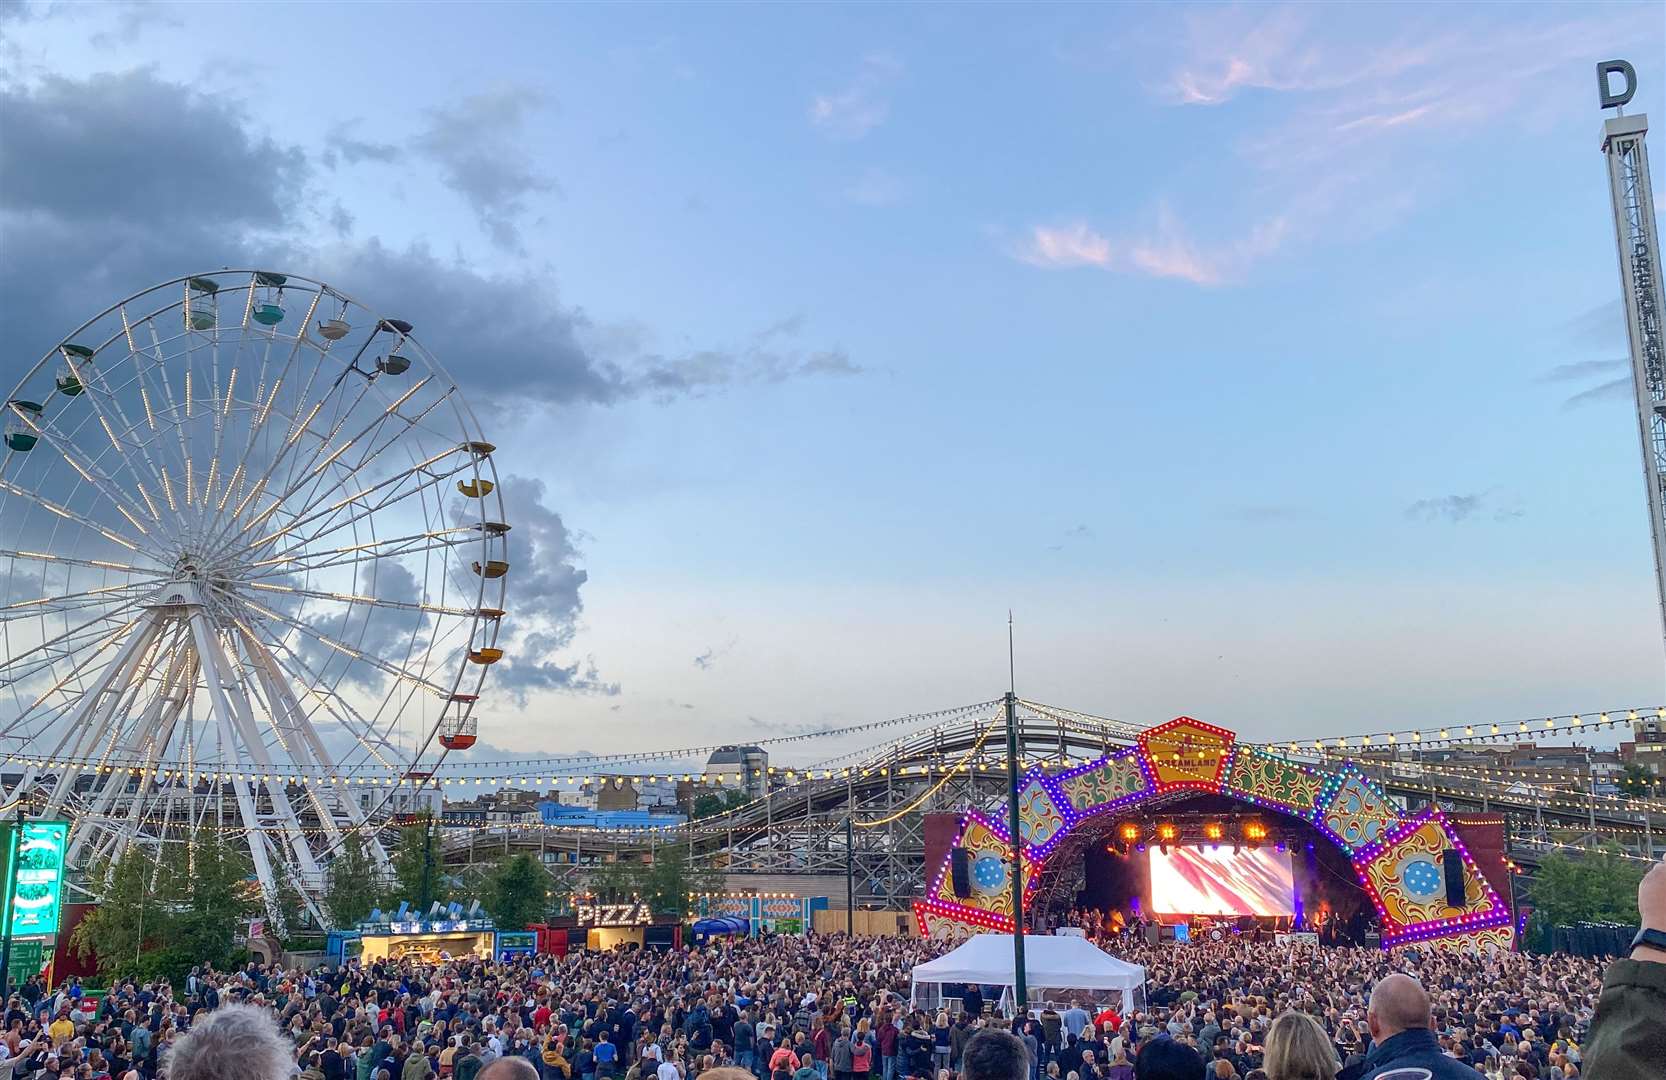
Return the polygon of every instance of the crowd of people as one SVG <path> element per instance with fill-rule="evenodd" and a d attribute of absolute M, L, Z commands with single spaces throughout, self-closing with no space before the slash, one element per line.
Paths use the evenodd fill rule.
<path fill-rule="evenodd" d="M 1147 969 L 1143 1000 L 1130 1010 L 1087 1007 L 1080 1001 L 1038 1003 L 1014 1023 L 998 1016 L 985 989 L 969 986 L 949 1010 L 925 1011 L 910 1003 L 910 970 L 943 947 L 928 940 L 810 935 L 724 941 L 664 951 L 638 949 L 492 962 L 476 959 L 377 961 L 303 971 L 253 965 L 231 973 L 198 968 L 180 986 L 121 982 L 86 1011 L 73 981 L 50 992 L 34 978 L 8 996 L 0 1051 L 0 1080 L 376 1080 L 1171 1080 L 1448 1079 L 1607 1080 L 1666 1076 L 1666 952 L 1614 963 L 1607 973 L 1591 959 L 1409 947 L 1388 951 L 1247 941 L 1125 946 L 1121 955 Z M 1666 923 L 1666 867 L 1652 872 L 1654 917 Z M 978 1074 L 1007 1066 L 1016 1052 L 1023 1068 L 1009 1077 Z"/>

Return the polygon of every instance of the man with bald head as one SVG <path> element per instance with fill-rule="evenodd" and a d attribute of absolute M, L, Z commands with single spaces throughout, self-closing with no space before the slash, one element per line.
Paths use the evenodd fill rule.
<path fill-rule="evenodd" d="M 1377 983 L 1372 992 L 1367 1013 L 1367 1022 L 1374 1045 L 1367 1058 L 1364 1080 L 1475 1080 L 1475 1070 L 1443 1052 L 1431 1025 L 1430 998 L 1416 979 L 1396 972 Z"/>
<path fill-rule="evenodd" d="M 524 1057 L 510 1056 L 500 1058 L 487 1065 L 478 1075 L 478 1080 L 540 1080 L 537 1069 Z"/>

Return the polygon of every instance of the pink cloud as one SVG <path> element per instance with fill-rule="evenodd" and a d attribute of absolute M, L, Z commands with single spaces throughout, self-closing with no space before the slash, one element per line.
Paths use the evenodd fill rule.
<path fill-rule="evenodd" d="M 1286 219 L 1280 217 L 1258 224 L 1244 237 L 1208 244 L 1197 242 L 1167 204 L 1159 204 L 1154 228 L 1119 244 L 1080 220 L 1060 226 L 1033 226 L 1025 242 L 1013 252 L 1014 257 L 1027 264 L 1048 269 L 1089 268 L 1163 278 L 1173 278 L 1204 286 L 1217 286 L 1241 280 L 1254 263 L 1277 251 L 1289 233 Z"/>
<path fill-rule="evenodd" d="M 1025 243 L 1015 253 L 1016 258 L 1031 265 L 1051 269 L 1090 267 L 1111 269 L 1112 255 L 1110 241 L 1081 221 L 1056 227 L 1035 225 Z"/>

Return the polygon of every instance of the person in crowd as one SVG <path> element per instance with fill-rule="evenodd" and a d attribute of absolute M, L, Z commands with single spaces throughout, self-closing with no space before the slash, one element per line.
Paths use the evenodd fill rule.
<path fill-rule="evenodd" d="M 968 1042 L 963 1057 L 961 1080 L 1030 1080 L 1032 1063 L 1023 1042 L 1010 1032 L 994 1027 L 981 1028 Z"/>
<path fill-rule="evenodd" d="M 280 1031 L 271 1012 L 258 1006 L 234 1004 L 221 1007 L 196 1020 L 185 1035 L 171 1045 L 163 1063 L 168 1080 L 289 1080 L 294 1071 L 293 1047 Z"/>
<path fill-rule="evenodd" d="M 1269 1080 L 1334 1080 L 1340 1067 L 1334 1044 L 1318 1021 L 1305 1012 L 1289 1011 L 1278 1017 L 1269 1028 L 1265 1037 L 1263 1067 Z"/>
<path fill-rule="evenodd" d="M 1570 1042 L 1562 1074 L 1567 1078 L 1569 1065 L 1596 1080 L 1641 1080 L 1666 1074 L 1666 861 L 1652 867 L 1638 886 L 1638 906 L 1642 928 L 1628 958 L 1614 961 L 1606 972 L 1590 1030 L 1582 1050 Z"/>
<path fill-rule="evenodd" d="M 1134 1061 L 1134 1073 L 1136 1080 L 1196 1080 L 1204 1074 L 1203 1060 L 1195 1049 L 1183 1042 L 1165 1034 L 1152 1039 L 1141 1046 Z"/>
<path fill-rule="evenodd" d="M 1372 991 L 1366 1017 L 1374 1047 L 1367 1056 L 1366 1080 L 1375 1080 L 1416 1069 L 1427 1072 L 1429 1080 L 1473 1080 L 1474 1069 L 1445 1054 L 1432 1030 L 1430 998 L 1417 980 L 1403 973 L 1393 973 L 1378 982 Z"/>

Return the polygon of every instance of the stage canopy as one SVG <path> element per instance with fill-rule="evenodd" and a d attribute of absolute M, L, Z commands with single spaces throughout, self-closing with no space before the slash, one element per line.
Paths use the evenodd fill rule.
<path fill-rule="evenodd" d="M 1135 1007 L 1135 992 L 1144 988 L 1145 968 L 1112 957 L 1083 937 L 1067 936 L 1025 935 L 1025 971 L 1028 996 L 1032 1005 L 1047 1001 L 1062 1003 L 1077 995 L 1084 1000 L 1106 1001 L 1119 992 L 1124 1015 Z M 921 986 L 934 986 L 940 1001 L 944 984 L 976 984 L 1012 988 L 1014 981 L 1013 941 L 1011 935 L 990 933 L 974 935 L 953 951 L 912 969 L 911 1002 L 919 1002 Z"/>

